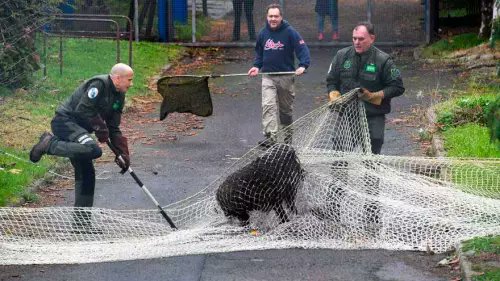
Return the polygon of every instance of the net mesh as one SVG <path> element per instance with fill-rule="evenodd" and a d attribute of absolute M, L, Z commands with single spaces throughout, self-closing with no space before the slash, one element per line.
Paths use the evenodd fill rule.
<path fill-rule="evenodd" d="M 398 250 L 431 250 L 437 252 L 449 251 L 458 241 L 476 236 L 500 233 L 500 159 L 462 159 L 384 156 L 371 154 L 366 119 L 363 106 L 352 91 L 333 104 L 328 104 L 306 115 L 278 133 L 278 143 L 253 148 L 229 168 L 216 180 L 194 195 L 164 208 L 180 230 L 173 231 L 157 210 L 115 210 L 96 208 L 79 209 L 67 207 L 35 208 L 0 208 L 0 264 L 67 263 L 138 259 L 204 253 L 291 247 L 359 249 L 378 248 Z"/>

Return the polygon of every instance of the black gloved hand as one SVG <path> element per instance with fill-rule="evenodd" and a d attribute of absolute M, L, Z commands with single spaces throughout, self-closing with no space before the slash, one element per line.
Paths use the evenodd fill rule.
<path fill-rule="evenodd" d="M 129 154 L 127 138 L 121 135 L 116 135 L 118 136 L 113 136 L 111 140 L 112 145 L 118 150 L 118 153 L 115 159 L 115 163 L 122 169 L 121 174 L 125 173 L 128 169 L 130 165 L 130 158 Z M 120 156 L 123 160 L 124 161 L 120 161 Z"/>
<path fill-rule="evenodd" d="M 130 158 L 128 155 L 124 154 L 121 154 L 115 157 L 115 163 L 122 169 L 119 173 L 124 174 L 128 169 L 130 165 Z"/>
<path fill-rule="evenodd" d="M 109 131 L 105 123 L 102 118 L 98 115 L 89 120 L 89 122 L 99 142 L 104 143 L 109 139 Z"/>

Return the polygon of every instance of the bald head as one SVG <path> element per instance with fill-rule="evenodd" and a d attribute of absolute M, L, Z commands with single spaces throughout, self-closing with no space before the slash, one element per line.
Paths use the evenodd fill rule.
<path fill-rule="evenodd" d="M 126 75 L 133 72 L 132 68 L 126 64 L 122 63 L 116 63 L 111 69 L 110 74 L 113 75 Z"/>
<path fill-rule="evenodd" d="M 133 85 L 132 81 L 133 79 L 134 73 L 131 67 L 123 63 L 117 63 L 111 68 L 110 75 L 111 79 L 117 90 L 118 91 L 124 93 Z"/>

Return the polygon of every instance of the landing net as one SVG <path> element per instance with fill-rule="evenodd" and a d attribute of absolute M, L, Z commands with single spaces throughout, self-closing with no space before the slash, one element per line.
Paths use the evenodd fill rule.
<path fill-rule="evenodd" d="M 441 252 L 452 249 L 458 241 L 478 236 L 500 233 L 500 160 L 404 157 L 371 155 L 365 110 L 353 91 L 332 104 L 328 104 L 313 111 L 279 132 L 277 144 L 269 143 L 267 148 L 256 147 L 248 152 L 216 180 L 193 196 L 164 207 L 179 230 L 173 231 L 157 210 L 114 210 L 98 208 L 81 209 L 66 207 L 36 208 L 0 208 L 0 264 L 79 263 L 152 258 L 192 254 L 278 248 L 302 248 L 415 250 Z"/>

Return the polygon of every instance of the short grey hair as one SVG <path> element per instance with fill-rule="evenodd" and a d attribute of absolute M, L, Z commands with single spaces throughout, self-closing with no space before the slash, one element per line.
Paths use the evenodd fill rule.
<path fill-rule="evenodd" d="M 372 23 L 368 22 L 359 22 L 354 28 L 353 30 L 355 30 L 361 26 L 364 26 L 367 30 L 370 35 L 375 35 L 374 25 Z"/>

